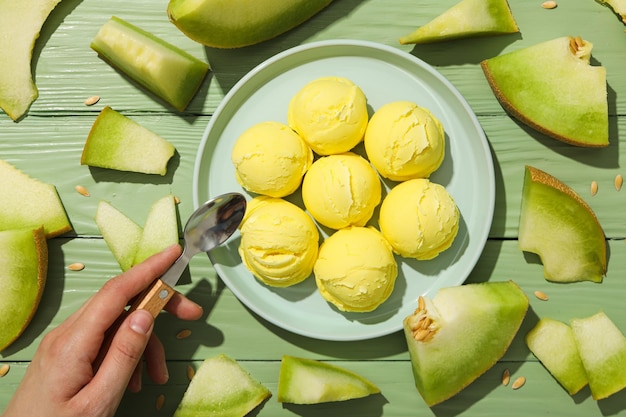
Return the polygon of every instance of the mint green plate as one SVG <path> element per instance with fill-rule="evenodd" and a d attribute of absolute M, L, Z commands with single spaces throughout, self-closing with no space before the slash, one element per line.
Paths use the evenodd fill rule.
<path fill-rule="evenodd" d="M 199 147 L 193 177 L 194 206 L 225 192 L 239 191 L 253 198 L 237 183 L 230 157 L 233 144 L 244 130 L 257 123 L 270 120 L 286 123 L 288 103 L 293 95 L 309 81 L 325 76 L 338 76 L 350 79 L 364 91 L 371 113 L 390 101 L 409 100 L 429 109 L 443 124 L 446 134 L 446 153 L 443 165 L 431 176 L 431 180 L 445 186 L 456 201 L 461 214 L 460 229 L 453 246 L 431 261 L 417 261 L 397 257 L 399 273 L 394 290 L 389 299 L 372 313 L 343 313 L 326 302 L 317 291 L 313 277 L 289 288 L 273 288 L 260 283 L 243 265 L 238 253 L 239 235 L 235 234 L 227 244 L 211 251 L 209 256 L 218 274 L 230 290 L 250 309 L 273 324 L 297 334 L 324 340 L 360 340 L 382 336 L 400 330 L 403 319 L 415 309 L 418 296 L 424 295 L 432 297 L 440 287 L 460 285 L 465 281 L 480 257 L 488 236 L 494 211 L 495 187 L 493 164 L 489 145 L 476 117 L 460 93 L 437 71 L 416 57 L 392 47 L 370 42 L 339 40 L 312 43 L 293 48 L 271 58 L 258 66 L 240 80 L 224 98 L 207 127 Z M 300 197 L 296 194 L 288 200 L 298 203 Z"/>

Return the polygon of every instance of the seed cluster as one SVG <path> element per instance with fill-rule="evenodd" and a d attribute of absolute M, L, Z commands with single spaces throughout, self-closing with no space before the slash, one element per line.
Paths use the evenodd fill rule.
<path fill-rule="evenodd" d="M 418 307 L 415 311 L 409 323 L 409 327 L 413 334 L 413 338 L 417 341 L 426 342 L 431 339 L 436 333 L 437 329 L 432 318 L 428 317 L 427 312 L 426 303 L 423 297 L 421 295 L 418 299 Z"/>

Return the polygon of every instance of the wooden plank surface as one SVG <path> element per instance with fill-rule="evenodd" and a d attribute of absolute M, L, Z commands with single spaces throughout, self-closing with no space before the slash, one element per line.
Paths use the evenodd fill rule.
<path fill-rule="evenodd" d="M 66 318 L 119 269 L 92 219 L 99 199 L 107 200 L 142 224 L 152 202 L 169 192 L 180 198 L 179 216 L 185 220 L 193 209 L 191 188 L 195 155 L 207 123 L 224 97 L 248 71 L 277 53 L 304 43 L 330 39 L 355 39 L 378 42 L 409 53 L 434 66 L 459 89 L 479 118 L 492 149 L 496 179 L 496 208 L 488 243 L 468 282 L 515 280 L 529 297 L 532 307 L 512 347 L 495 367 L 452 400 L 428 410 L 414 387 L 404 336 L 399 333 L 367 341 L 351 342 L 319 341 L 295 335 L 270 324 L 247 309 L 221 282 L 206 256 L 194 257 L 181 291 L 204 306 L 205 314 L 198 322 L 186 323 L 165 314 L 159 316 L 155 330 L 165 345 L 172 379 L 165 387 L 147 383 L 141 394 L 125 396 L 117 416 L 171 415 L 187 385 L 186 366 L 198 367 L 203 359 L 222 352 L 232 356 L 275 393 L 258 412 L 259 416 L 299 415 L 374 416 L 441 416 L 562 415 L 575 416 L 626 415 L 626 391 L 600 402 L 591 400 L 588 388 L 572 399 L 525 348 L 523 336 L 539 317 L 548 316 L 565 321 L 604 310 L 626 332 L 623 304 L 626 294 L 626 217 L 623 210 L 626 190 L 616 191 L 612 184 L 626 157 L 620 138 L 626 128 L 625 27 L 608 8 L 593 0 L 562 0 L 554 11 L 542 9 L 540 0 L 510 0 L 511 7 L 522 33 L 420 46 L 401 46 L 396 40 L 454 4 L 457 0 L 337 0 L 307 23 L 275 39 L 256 46 L 232 50 L 207 49 L 185 37 L 166 19 L 167 0 L 120 1 L 63 0 L 45 25 L 34 53 L 34 73 L 41 94 L 25 118 L 17 124 L 0 112 L 0 157 L 32 176 L 56 185 L 74 227 L 74 232 L 50 241 L 49 279 L 42 303 L 32 324 L 15 344 L 0 354 L 0 363 L 11 364 L 11 371 L 0 380 L 0 411 L 6 407 L 42 337 Z M 508 117 L 489 89 L 479 64 L 482 59 L 566 35 L 579 35 L 594 43 L 592 64 L 606 66 L 607 74 L 611 145 L 605 149 L 576 148 L 535 133 Z M 531 164 L 558 177 L 585 198 L 599 218 L 610 244 L 609 270 L 603 284 L 582 283 L 562 285 L 545 282 L 538 257 L 520 252 L 516 243 L 524 165 Z M 104 63 L 88 46 L 100 26 L 115 14 L 210 62 L 212 71 L 188 109 L 182 113 L 174 111 Z M 79 164 L 84 140 L 101 107 L 108 104 L 171 141 L 178 151 L 165 178 L 89 168 Z M 278 371 L 283 353 L 327 360 L 365 375 L 381 388 L 382 394 L 367 399 L 316 406 L 284 406 L 275 401 Z M 527 377 L 527 384 L 517 392 L 499 383 L 503 368 Z M 158 413 L 154 408 L 156 395 L 166 393 L 165 407 Z M 87 268 L 77 273 L 66 269 L 71 262 L 84 262 Z M 100 95 L 102 100 L 91 108 L 83 104 L 85 97 Z M 174 336 L 182 329 L 193 330 L 189 339 L 177 340 Z M 548 293 L 550 301 L 540 301 L 532 295 L 536 289 Z M 80 196 L 73 188 L 79 184 L 88 188 L 91 197 Z M 599 183 L 599 193 L 592 197 L 589 189 L 592 180 Z"/>

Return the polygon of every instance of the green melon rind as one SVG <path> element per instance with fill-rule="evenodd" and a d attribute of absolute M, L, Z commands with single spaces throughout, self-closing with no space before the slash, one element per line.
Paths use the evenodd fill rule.
<path fill-rule="evenodd" d="M 100 201 L 96 211 L 95 220 L 104 240 L 123 271 L 125 271 L 131 268 L 140 243 L 143 231 L 141 227 L 116 208 L 106 201 Z"/>
<path fill-rule="evenodd" d="M 156 201 L 152 206 L 149 212 L 144 225 L 143 230 L 134 259 L 133 264 L 140 263 L 149 257 L 179 242 L 178 225 L 178 220 L 175 203 L 173 195 L 169 195 Z"/>
<path fill-rule="evenodd" d="M 621 390 L 626 388 L 626 338 L 620 330 L 604 312 L 601 311 L 592 316 L 585 318 L 571 320 L 571 324 L 580 356 L 588 377 L 592 398 L 598 400 L 606 398 Z"/>
<path fill-rule="evenodd" d="M 399 39 L 400 44 L 422 44 L 470 37 L 517 33 L 519 29 L 506 0 L 463 0 L 421 27 Z"/>
<path fill-rule="evenodd" d="M 62 202 L 54 186 L 32 178 L 7 162 L 0 159 L 0 184 L 2 184 L 0 195 L 0 230 L 6 230 L 22 228 L 36 228 L 43 225 L 48 239 L 62 234 L 71 231 L 72 227 L 69 220 Z"/>
<path fill-rule="evenodd" d="M 233 359 L 220 353 L 217 357 L 207 358 L 197 370 L 174 414 L 174 417 L 242 417 L 246 415 L 265 400 L 271 396 L 271 392 L 267 388 L 254 378 Z"/>
<path fill-rule="evenodd" d="M 537 131 L 572 145 L 591 147 L 605 147 L 609 145 L 608 128 L 608 107 L 605 67 L 588 65 L 592 44 L 585 41 L 584 51 L 579 58 L 570 51 L 570 37 L 561 37 L 481 61 L 481 66 L 490 85 L 499 102 L 510 114 Z"/>
<path fill-rule="evenodd" d="M 85 144 L 81 158 L 81 164 L 96 167 L 149 174 L 158 174 L 162 176 L 166 174 L 168 162 L 175 152 L 174 146 L 166 140 L 129 118 L 114 110 L 110 106 L 105 106 L 92 126 Z"/>
<path fill-rule="evenodd" d="M 586 280 L 594 282 L 602 282 L 607 266 L 606 240 L 601 226 L 592 210 L 582 198 L 559 180 L 536 168 L 527 166 L 525 172 L 520 218 L 518 243 L 521 250 L 538 254 L 542 260 L 545 278 L 550 281 L 561 282 L 573 282 Z"/>
<path fill-rule="evenodd" d="M 12 344 L 23 332 L 30 322 L 40 302 L 46 280 L 48 263 L 48 249 L 43 227 L 35 229 L 20 229 L 0 231 L 0 284 L 0 290 L 2 294 L 2 303 L 0 303 L 0 352 Z"/>
<path fill-rule="evenodd" d="M 570 395 L 574 395 L 588 384 L 587 375 L 578 351 L 572 328 L 563 322 L 548 318 L 541 318 L 537 324 L 527 333 L 525 340 L 528 347 L 550 373 L 563 387 Z"/>
<path fill-rule="evenodd" d="M 506 282 L 487 282 L 440 289 L 429 305 L 437 311 L 432 312 L 437 330 L 433 337 L 425 341 L 415 341 L 408 324 L 411 315 L 404 320 L 404 330 L 411 360 L 416 387 L 428 406 L 436 405 L 455 395 L 492 367 L 504 354 L 517 333 L 526 313 L 529 303 L 527 296 L 513 281 Z"/>
<path fill-rule="evenodd" d="M 282 359 L 279 377 L 277 400 L 283 403 L 306 404 L 312 404 L 347 400 L 365 397 L 374 394 L 380 393 L 380 389 L 364 377 L 342 367 L 328 363 L 306 358 L 302 358 L 285 355 Z"/>

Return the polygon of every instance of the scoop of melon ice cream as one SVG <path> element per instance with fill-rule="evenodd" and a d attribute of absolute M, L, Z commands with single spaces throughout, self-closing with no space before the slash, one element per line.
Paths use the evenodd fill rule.
<path fill-rule="evenodd" d="M 391 245 L 394 251 L 403 257 L 424 260 L 435 258 L 438 254 L 451 246 L 458 232 L 460 213 L 452 197 L 442 185 L 434 183 L 426 179 L 413 179 L 399 184 L 391 189 L 381 204 L 379 222 L 380 229 L 383 235 Z"/>
<path fill-rule="evenodd" d="M 337 77 L 324 77 L 312 81 L 304 86 L 291 100 L 288 109 L 288 123 L 310 146 L 318 155 L 327 155 L 347 152 L 360 143 L 365 132 L 368 120 L 368 115 L 365 96 L 361 89 L 348 79 Z"/>
<path fill-rule="evenodd" d="M 270 286 L 281 287 L 291 286 L 300 282 L 310 276 L 317 257 L 319 245 L 319 234 L 316 226 L 310 217 L 299 207 L 283 199 L 264 196 L 260 196 L 251 200 L 247 206 L 245 215 L 240 226 L 241 240 L 238 251 L 245 266 L 262 282 Z"/>
<path fill-rule="evenodd" d="M 237 181 L 246 189 L 254 193 L 276 197 L 283 197 L 295 192 L 300 185 L 304 175 L 312 163 L 313 157 L 312 151 L 299 135 L 286 125 L 276 122 L 267 121 L 257 124 L 244 131 L 237 140 L 232 149 L 231 158 L 235 168 Z"/>
<path fill-rule="evenodd" d="M 364 226 L 372 217 L 374 210 L 381 200 L 381 185 L 379 177 L 373 167 L 363 158 L 356 154 L 348 152 L 347 153 L 322 157 L 314 162 L 305 176 L 302 185 L 302 196 L 305 207 L 313 217 L 321 224 L 333 229 L 340 229 L 351 225 Z"/>
<path fill-rule="evenodd" d="M 333 304 L 341 311 L 354 312 L 366 312 L 374 310 L 381 304 L 388 299 L 393 290 L 398 272 L 398 267 L 391 248 L 389 244 L 377 230 L 371 227 L 349 227 L 336 232 L 325 240 L 320 247 L 318 259 L 314 267 L 314 273 L 317 286 L 323 298 Z"/>
<path fill-rule="evenodd" d="M 428 178 L 430 174 L 439 168 L 444 158 L 445 148 L 445 137 L 444 130 L 439 120 L 426 109 L 408 101 L 398 101 L 386 104 L 377 110 L 373 115 L 368 125 L 364 139 L 364 144 L 369 160 L 382 176 L 394 181 L 403 181 L 415 178 Z"/>

